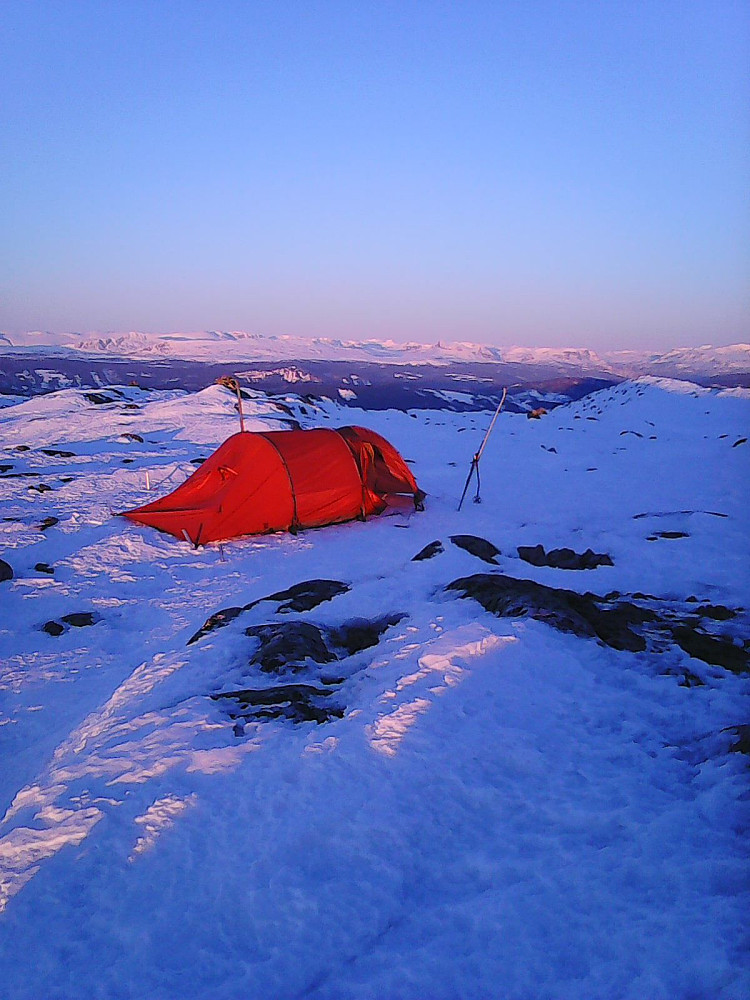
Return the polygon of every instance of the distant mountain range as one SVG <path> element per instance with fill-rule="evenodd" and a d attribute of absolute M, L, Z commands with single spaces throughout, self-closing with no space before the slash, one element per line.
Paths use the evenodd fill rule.
<path fill-rule="evenodd" d="M 165 359 L 208 362 L 279 363 L 309 361 L 344 362 L 366 362 L 401 365 L 450 365 L 455 363 L 517 365 L 538 367 L 564 375 L 625 378 L 647 374 L 669 377 L 700 379 L 724 375 L 750 374 L 750 343 L 722 347 L 706 346 L 674 349 L 667 352 L 619 351 L 598 353 L 585 348 L 555 348 L 501 347 L 460 342 L 428 344 L 373 340 L 360 341 L 325 338 L 306 339 L 292 336 L 267 336 L 238 332 L 212 331 L 155 335 L 136 332 L 100 335 L 60 334 L 36 331 L 20 335 L 0 334 L 0 352 L 62 353 L 69 357 L 87 356 L 149 360 Z"/>
<path fill-rule="evenodd" d="M 646 375 L 678 379 L 718 387 L 750 387 L 750 345 L 677 349 L 664 354 L 625 351 L 599 355 L 588 349 L 497 347 L 460 343 L 428 345 L 387 341 L 361 342 L 212 332 L 203 334 L 158 336 L 136 333 L 82 339 L 74 335 L 28 334 L 21 337 L 0 337 L 0 395 L 28 397 L 67 388 L 92 389 L 109 385 L 137 385 L 144 388 L 198 391 L 225 375 L 235 376 L 243 387 L 280 397 L 294 388 L 314 397 L 328 397 L 346 405 L 371 409 L 430 409 L 475 410 L 494 409 L 504 387 L 508 389 L 507 409 L 521 412 L 553 407 L 623 380 Z"/>

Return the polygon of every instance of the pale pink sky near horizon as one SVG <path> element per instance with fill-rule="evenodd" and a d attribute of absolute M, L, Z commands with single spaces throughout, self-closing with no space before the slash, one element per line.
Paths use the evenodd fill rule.
<path fill-rule="evenodd" d="M 88 332 L 222 329 L 307 337 L 408 340 L 652 350 L 750 341 L 750 143 L 750 7 L 736 0 L 576 2 L 537 0 L 518 6 L 479 0 L 432 0 L 423 4 L 219 0 L 215 3 L 132 0 L 128 3 L 6 0 L 2 39 L 5 149 L 0 162 L 0 327 L 11 335 L 35 329 Z"/>

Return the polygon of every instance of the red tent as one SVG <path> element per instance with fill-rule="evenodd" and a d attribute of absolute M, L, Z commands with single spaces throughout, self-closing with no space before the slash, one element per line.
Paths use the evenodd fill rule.
<path fill-rule="evenodd" d="M 351 426 L 335 430 L 327 429 L 237 433 L 226 440 L 186 481 L 165 498 L 124 513 L 128 518 L 188 540 L 197 545 L 243 535 L 320 526 L 364 517 L 385 510 L 388 494 L 411 494 L 419 510 L 424 497 L 405 461 L 388 441 L 369 429 Z"/>

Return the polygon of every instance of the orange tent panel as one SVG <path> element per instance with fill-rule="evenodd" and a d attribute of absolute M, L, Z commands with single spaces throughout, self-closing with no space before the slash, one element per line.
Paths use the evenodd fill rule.
<path fill-rule="evenodd" d="M 411 493 L 418 505 L 424 497 L 399 453 L 383 437 L 363 428 L 351 427 L 333 430 L 241 432 L 230 437 L 182 484 L 168 496 L 124 513 L 128 518 L 188 540 L 197 545 L 244 535 L 321 526 L 379 513 L 385 508 L 387 493 Z"/>

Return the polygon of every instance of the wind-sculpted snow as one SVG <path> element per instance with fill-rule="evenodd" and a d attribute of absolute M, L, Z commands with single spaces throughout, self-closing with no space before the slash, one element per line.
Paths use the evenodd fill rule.
<path fill-rule="evenodd" d="M 482 457 L 481 503 L 455 507 L 491 414 L 445 410 L 353 412 L 329 401 L 251 394 L 246 412 L 253 427 L 364 424 L 393 440 L 429 493 L 427 508 L 303 533 L 252 537 L 198 549 L 115 515 L 173 489 L 237 426 L 236 397 L 219 385 L 197 394 L 100 385 L 101 403 L 72 388 L 0 409 L 0 557 L 9 568 L 0 580 L 0 990 L 7 998 L 262 998 L 478 997 L 738 1000 L 750 992 L 744 925 L 747 909 L 748 540 L 746 498 L 750 405 L 743 395 L 648 379 L 604 390 L 534 419 L 504 412 Z"/>

